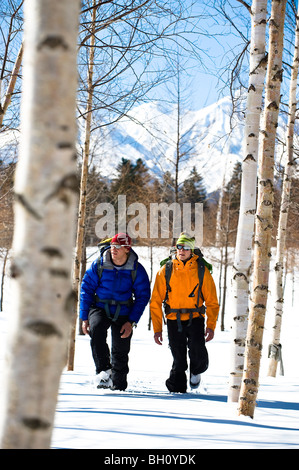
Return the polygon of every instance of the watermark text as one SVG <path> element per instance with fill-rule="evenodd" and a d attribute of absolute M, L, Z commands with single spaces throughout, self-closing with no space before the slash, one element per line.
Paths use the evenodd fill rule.
<path fill-rule="evenodd" d="M 181 232 L 185 231 L 190 235 L 195 237 L 196 246 L 201 246 L 203 238 L 203 203 L 186 203 L 180 204 L 174 202 L 170 204 L 153 202 L 146 205 L 139 202 L 132 203 L 127 206 L 125 195 L 119 195 L 116 207 L 110 203 L 101 203 L 97 205 L 95 213 L 99 218 L 96 224 L 95 229 L 96 236 L 100 239 L 106 238 L 116 233 L 125 232 L 132 238 L 138 238 L 142 239 L 151 238 L 178 238 Z"/>

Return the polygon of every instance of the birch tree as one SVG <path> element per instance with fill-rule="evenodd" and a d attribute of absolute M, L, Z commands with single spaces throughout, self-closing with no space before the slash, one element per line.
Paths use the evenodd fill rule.
<path fill-rule="evenodd" d="M 242 166 L 241 196 L 239 218 L 232 278 L 233 300 L 233 317 L 231 351 L 231 367 L 228 396 L 228 400 L 232 402 L 238 402 L 244 363 L 244 355 L 247 326 L 249 294 L 249 276 L 252 258 L 252 247 L 254 231 L 254 218 L 256 206 L 256 189 L 260 120 L 262 109 L 262 99 L 267 61 L 265 49 L 265 42 L 267 14 L 267 0 L 254 0 L 249 11 L 251 15 L 251 36 L 250 59 L 250 68 L 245 122 L 244 145 L 244 157 Z"/>
<path fill-rule="evenodd" d="M 219 304 L 221 307 L 222 301 L 222 284 L 223 262 L 224 257 L 223 252 L 223 244 L 224 244 L 222 228 L 223 206 L 224 191 L 225 185 L 226 172 L 227 164 L 226 160 L 223 174 L 222 185 L 220 189 L 219 198 L 217 206 L 216 221 L 216 227 L 215 244 L 217 248 L 219 248 L 220 253 L 219 268 L 219 281 L 218 285 L 219 293 Z"/>
<path fill-rule="evenodd" d="M 20 154 L 15 177 L 15 226 L 11 275 L 13 279 L 11 296 L 13 300 L 12 316 L 13 324 L 9 333 L 10 339 L 5 397 L 1 438 L 1 447 L 14 449 L 48 448 L 50 444 L 60 378 L 62 370 L 66 363 L 67 341 L 69 334 L 73 297 L 71 281 L 72 254 L 76 204 L 78 188 L 76 172 L 76 90 L 77 86 L 76 59 L 79 8 L 80 0 L 26 0 L 24 7 L 25 22 L 24 29 L 25 47 L 24 51 Z"/>
<path fill-rule="evenodd" d="M 244 367 L 239 402 L 239 413 L 253 418 L 259 384 L 259 375 L 263 335 L 268 293 L 269 268 L 271 253 L 271 247 L 274 193 L 273 189 L 274 177 L 274 162 L 276 131 L 277 127 L 280 101 L 280 93 L 282 78 L 282 63 L 283 41 L 286 0 L 272 0 L 272 6 L 271 17 L 269 23 L 269 54 L 266 87 L 264 118 L 262 130 L 261 148 L 259 157 L 258 184 L 258 194 L 254 248 L 254 260 L 253 279 L 245 353 Z"/>
<path fill-rule="evenodd" d="M 283 282 L 284 276 L 284 261 L 286 246 L 286 242 L 288 215 L 290 200 L 290 194 L 295 162 L 294 159 L 294 128 L 296 117 L 297 100 L 296 95 L 298 78 L 299 58 L 299 6 L 296 17 L 295 48 L 291 73 L 290 85 L 289 108 L 287 131 L 286 150 L 286 163 L 284 169 L 282 193 L 277 238 L 277 246 L 275 270 L 275 302 L 274 309 L 275 315 L 272 330 L 272 342 L 269 346 L 269 363 L 268 376 L 276 377 L 278 363 L 281 356 L 281 347 L 280 340 L 283 310 L 284 294 Z"/>
<path fill-rule="evenodd" d="M 82 255 L 82 251 L 84 244 L 86 213 L 87 189 L 88 166 L 89 158 L 92 112 L 93 90 L 93 75 L 94 65 L 95 43 L 95 37 L 94 33 L 95 29 L 96 13 L 97 9 L 96 0 L 92 0 L 93 8 L 91 12 L 92 19 L 91 24 L 91 32 L 89 48 L 89 58 L 87 74 L 87 102 L 85 116 L 85 130 L 83 154 L 81 174 L 79 207 L 77 225 L 77 234 L 73 272 L 73 288 L 75 296 L 75 309 L 68 352 L 68 361 L 67 366 L 68 370 L 73 370 L 74 366 L 75 344 L 77 317 L 77 304 L 79 295 L 80 275 L 80 271 Z"/>

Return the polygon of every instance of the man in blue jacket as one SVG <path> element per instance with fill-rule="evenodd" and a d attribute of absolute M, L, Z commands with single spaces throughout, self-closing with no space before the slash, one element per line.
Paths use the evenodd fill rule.
<path fill-rule="evenodd" d="M 110 388 L 116 390 L 125 390 L 127 386 L 128 362 L 133 327 L 136 326 L 150 298 L 150 285 L 148 276 L 144 268 L 138 261 L 138 257 L 131 247 L 131 239 L 127 234 L 119 233 L 112 238 L 111 243 L 85 273 L 81 286 L 80 301 L 80 317 L 82 321 L 82 327 L 84 334 L 90 334 L 91 340 L 91 348 L 96 370 L 96 383 L 98 388 Z M 111 357 L 109 347 L 107 343 L 107 331 L 111 326 Z"/>

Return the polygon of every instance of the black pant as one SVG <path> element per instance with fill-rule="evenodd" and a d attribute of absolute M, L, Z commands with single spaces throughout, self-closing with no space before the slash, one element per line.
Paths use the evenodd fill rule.
<path fill-rule="evenodd" d="M 121 338 L 120 332 L 122 325 L 128 321 L 128 316 L 119 316 L 115 322 L 108 318 L 104 309 L 92 308 L 89 313 L 89 322 L 91 341 L 91 348 L 97 374 L 105 370 L 112 369 L 112 380 L 114 387 L 120 390 L 125 390 L 127 386 L 127 375 L 129 371 L 128 363 L 129 357 L 130 346 L 132 334 L 126 338 Z M 107 341 L 107 332 L 111 326 L 111 358 L 110 355 L 110 350 Z"/>
<path fill-rule="evenodd" d="M 185 393 L 187 388 L 186 371 L 188 367 L 187 356 L 187 349 L 189 354 L 190 364 L 190 374 L 196 375 L 206 371 L 209 363 L 207 350 L 205 344 L 205 321 L 203 317 L 193 318 L 191 325 L 189 325 L 189 321 L 182 321 L 182 331 L 178 331 L 178 325 L 176 320 L 167 320 L 167 324 L 169 344 L 173 358 L 173 363 L 169 378 L 166 381 L 166 385 L 169 391 Z"/>

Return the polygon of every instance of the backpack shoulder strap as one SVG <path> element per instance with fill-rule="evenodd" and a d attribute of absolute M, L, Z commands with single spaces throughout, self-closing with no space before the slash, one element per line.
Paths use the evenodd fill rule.
<path fill-rule="evenodd" d="M 138 265 L 138 261 L 136 264 L 136 267 L 132 270 L 131 271 L 131 275 L 133 284 L 134 284 L 137 274 Z"/>
<path fill-rule="evenodd" d="M 205 269 L 205 264 L 201 258 L 198 258 L 197 260 L 198 268 L 198 272 L 199 284 L 198 291 L 197 304 L 196 304 L 198 307 L 200 295 L 202 298 L 204 302 L 204 298 L 202 292 L 202 286 L 204 277 Z"/>
<path fill-rule="evenodd" d="M 165 266 L 165 276 L 166 284 L 168 291 L 171 291 L 170 282 L 171 275 L 172 273 L 172 269 L 173 265 L 172 260 L 168 260 Z"/>
<path fill-rule="evenodd" d="M 103 269 L 104 269 L 101 263 L 101 257 L 98 257 L 97 262 L 97 270 L 99 281 L 101 280 Z"/>
<path fill-rule="evenodd" d="M 172 272 L 172 266 L 173 264 L 171 259 L 169 259 L 165 264 L 165 274 L 166 288 L 166 292 L 165 297 L 163 303 L 166 303 L 168 299 L 168 293 L 171 292 L 170 281 L 171 276 Z"/>

